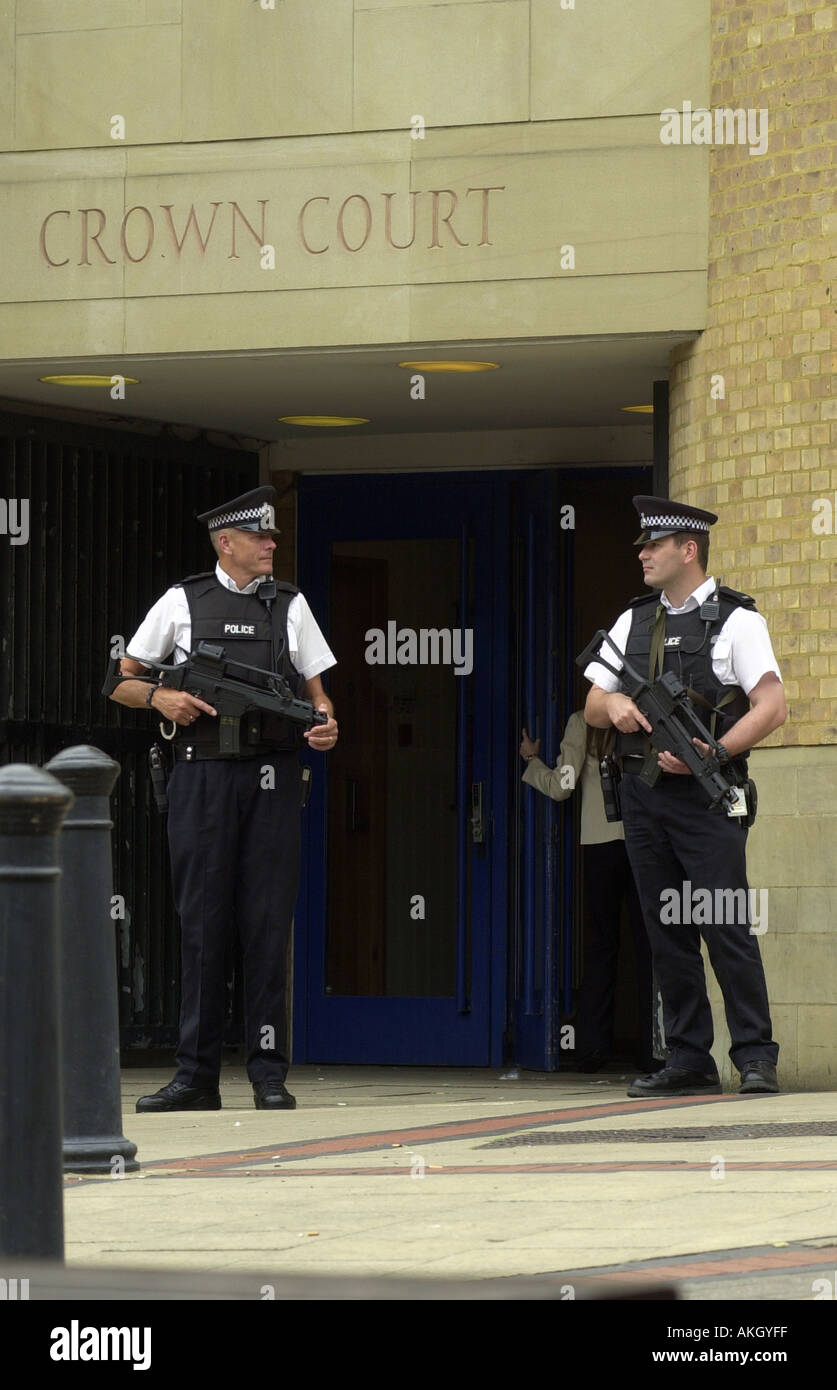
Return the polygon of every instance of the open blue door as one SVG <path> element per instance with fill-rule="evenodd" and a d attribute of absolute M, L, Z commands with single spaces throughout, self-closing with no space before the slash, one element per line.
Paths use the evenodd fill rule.
<path fill-rule="evenodd" d="M 560 1062 L 560 1017 L 572 1010 L 573 997 L 574 867 L 573 802 L 556 803 L 518 780 L 522 766 L 518 759 L 518 777 L 512 796 L 511 910 L 513 943 L 510 987 L 514 1059 L 526 1068 L 556 1070 Z M 532 738 L 541 738 L 540 756 L 550 767 L 556 764 L 563 730 L 573 707 L 572 623 L 573 515 L 560 501 L 559 474 L 552 471 L 525 476 L 515 487 L 513 563 L 514 622 L 510 640 L 515 654 L 514 703 L 518 731 L 525 726 Z"/>
<path fill-rule="evenodd" d="M 302 885 L 295 922 L 294 1056 L 298 1061 L 480 1065 L 500 1062 L 505 1005 L 507 764 L 508 483 L 471 474 L 302 477 L 299 498 L 299 580 L 339 662 L 325 678 L 340 727 L 339 745 L 325 760 L 312 754 L 313 790 L 304 821 Z"/>

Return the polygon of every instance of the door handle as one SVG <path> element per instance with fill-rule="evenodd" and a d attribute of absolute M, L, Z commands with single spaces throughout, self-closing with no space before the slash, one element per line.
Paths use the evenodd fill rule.
<path fill-rule="evenodd" d="M 472 841 L 475 845 L 485 843 L 484 792 L 484 782 L 473 782 L 471 789 L 471 802 L 472 808 L 471 823 Z"/>

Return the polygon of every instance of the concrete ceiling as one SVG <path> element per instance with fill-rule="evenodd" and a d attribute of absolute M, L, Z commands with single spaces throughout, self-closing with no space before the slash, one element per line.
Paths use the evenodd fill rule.
<path fill-rule="evenodd" d="M 8 410 L 37 408 L 131 430 L 179 426 L 185 439 L 194 431 L 207 431 L 232 437 L 246 447 L 293 439 L 432 432 L 523 430 L 604 426 L 632 429 L 650 426 L 648 415 L 625 413 L 621 407 L 651 402 L 653 381 L 668 378 L 670 348 L 695 336 L 682 333 L 637 337 L 499 341 L 365 349 L 313 349 L 267 353 L 214 354 L 0 363 L 0 406 Z M 411 371 L 396 366 L 402 360 L 476 359 L 500 363 L 499 371 L 426 375 L 424 401 L 410 398 Z M 40 375 L 91 372 L 139 377 L 139 385 L 127 387 L 124 402 L 111 401 L 108 389 L 66 388 L 40 383 Z M 290 426 L 279 421 L 280 416 L 295 414 L 369 416 L 369 424 L 342 429 Z"/>

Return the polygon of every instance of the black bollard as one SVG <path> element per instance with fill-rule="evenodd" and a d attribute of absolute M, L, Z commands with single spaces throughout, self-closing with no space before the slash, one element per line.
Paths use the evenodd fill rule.
<path fill-rule="evenodd" d="M 0 1256 L 27 1256 L 63 1260 L 63 1206 L 60 1009 L 58 915 L 60 869 L 58 832 L 73 799 L 71 792 L 43 769 L 13 763 L 0 769 Z"/>
<path fill-rule="evenodd" d="M 74 793 L 75 802 L 64 823 L 60 839 L 61 887 L 61 989 L 63 1057 L 64 1169 L 71 1172 L 108 1173 L 115 1177 L 139 1168 L 135 1145 L 123 1137 L 119 1064 L 118 997 L 114 927 L 111 911 L 112 871 L 109 798 L 120 772 L 119 765 L 98 748 L 81 745 L 62 750 L 47 765 L 47 770 Z"/>

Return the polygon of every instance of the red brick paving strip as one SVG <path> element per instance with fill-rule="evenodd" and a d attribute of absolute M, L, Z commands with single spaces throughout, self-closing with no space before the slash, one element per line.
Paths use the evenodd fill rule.
<path fill-rule="evenodd" d="M 422 1176 L 453 1175 L 543 1174 L 548 1173 L 681 1172 L 706 1171 L 712 1164 L 708 1159 L 703 1162 L 671 1160 L 546 1163 L 471 1166 L 457 1165 L 426 1164 Z M 383 1167 L 291 1168 L 274 1159 L 274 1167 L 266 1168 L 261 1163 L 255 1168 L 240 1167 L 197 1171 L 177 1169 L 171 1172 L 159 1170 L 148 1176 L 171 1178 L 190 1176 L 228 1178 L 258 1176 L 301 1177 L 364 1176 L 411 1176 L 409 1164 Z M 725 1166 L 727 1171 L 800 1171 L 837 1169 L 837 1160 L 729 1161 Z"/>
<path fill-rule="evenodd" d="M 390 1148 L 395 1144 L 406 1145 L 510 1133 L 518 1129 L 530 1129 L 613 1116 L 665 1111 L 687 1106 L 736 1102 L 748 1103 L 753 1097 L 731 1094 L 718 1096 L 670 1098 L 666 1100 L 645 1100 L 633 1105 L 616 1102 L 606 1104 L 467 1121 L 453 1121 L 407 1129 L 378 1131 L 310 1141 L 284 1141 L 279 1134 L 272 1144 L 248 1150 L 183 1158 L 153 1160 L 142 1164 L 143 1170 L 162 1168 L 172 1172 L 178 1168 L 207 1172 L 218 1168 L 239 1167 L 247 1163 L 271 1162 L 277 1148 L 296 1158 L 366 1152 Z"/>
<path fill-rule="evenodd" d="M 705 1278 L 721 1275 L 773 1272 L 781 1269 L 806 1268 L 834 1263 L 835 1259 L 835 1246 L 806 1251 L 791 1251 L 777 1250 L 773 1252 L 744 1256 L 732 1252 L 729 1258 L 718 1257 L 718 1251 L 705 1258 L 681 1263 L 659 1264 L 644 1269 L 628 1268 L 601 1274 L 586 1269 L 577 1271 L 577 1275 L 611 1281 L 629 1281 L 656 1280 L 669 1278 L 686 1279 Z"/>

